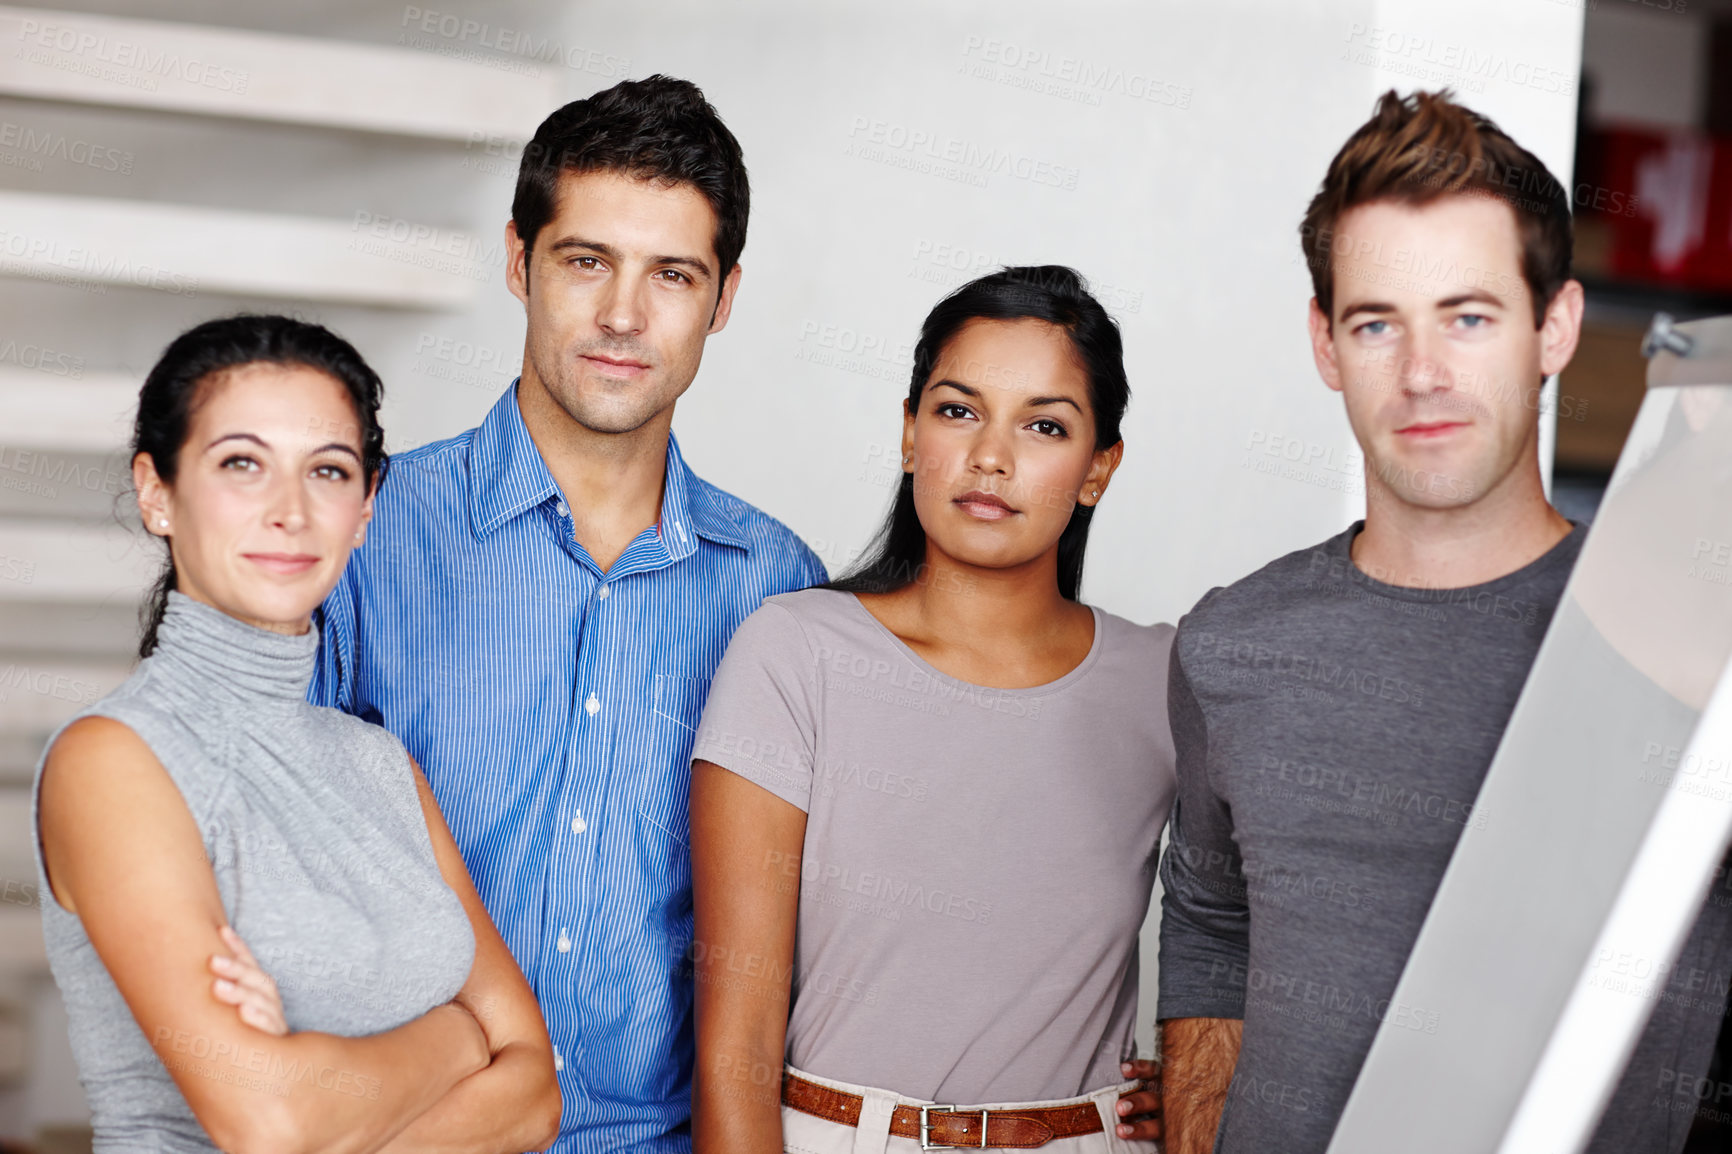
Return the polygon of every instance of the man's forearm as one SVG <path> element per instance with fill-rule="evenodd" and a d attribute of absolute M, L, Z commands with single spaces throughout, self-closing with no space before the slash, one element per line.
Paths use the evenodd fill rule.
<path fill-rule="evenodd" d="M 1210 1018 L 1178 1018 L 1161 1021 L 1162 1085 L 1167 1154 L 1209 1154 L 1212 1150 L 1239 1051 L 1243 1022 L 1238 1019 Z"/>

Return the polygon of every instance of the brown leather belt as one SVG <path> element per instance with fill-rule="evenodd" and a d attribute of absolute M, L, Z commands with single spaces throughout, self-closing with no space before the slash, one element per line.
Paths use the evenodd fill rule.
<path fill-rule="evenodd" d="M 892 1111 L 890 1134 L 919 1141 L 923 1149 L 1008 1147 L 1013 1148 L 1035 1148 L 1055 1139 L 1102 1132 L 1104 1126 L 1094 1101 L 1065 1106 L 1021 1109 L 957 1110 L 953 1105 L 898 1106 Z M 793 1109 L 846 1126 L 858 1126 L 863 1098 L 785 1072 L 782 1088 L 782 1102 Z M 1142 1082 L 1126 1094 L 1143 1088 Z"/>

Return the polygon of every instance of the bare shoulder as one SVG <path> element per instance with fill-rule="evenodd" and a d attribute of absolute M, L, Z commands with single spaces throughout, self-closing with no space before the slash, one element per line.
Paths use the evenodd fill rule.
<path fill-rule="evenodd" d="M 97 758 L 118 755 L 124 758 L 143 758 L 154 764 L 156 760 L 148 746 L 131 727 L 114 718 L 92 714 L 72 722 L 61 732 L 49 749 L 49 763 L 62 764 L 87 761 L 93 754 Z"/>
<path fill-rule="evenodd" d="M 46 753 L 41 790 L 43 811 L 65 805 L 102 807 L 112 794 L 106 786 L 120 779 L 150 777 L 154 769 L 165 787 L 174 789 L 152 749 L 134 730 L 119 720 L 104 716 L 88 716 L 72 722 L 57 737 Z"/>
<path fill-rule="evenodd" d="M 157 848 L 202 842 L 182 794 L 147 743 L 128 725 L 109 717 L 89 716 L 72 722 L 57 737 L 46 755 L 39 792 L 40 837 L 54 895 L 69 912 L 78 912 L 72 898 L 79 879 L 94 865 L 143 840 Z"/>

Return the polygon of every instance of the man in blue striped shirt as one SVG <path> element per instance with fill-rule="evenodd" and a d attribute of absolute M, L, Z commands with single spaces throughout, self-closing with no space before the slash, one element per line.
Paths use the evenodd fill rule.
<path fill-rule="evenodd" d="M 624 83 L 552 113 L 525 149 L 508 230 L 509 284 L 528 314 L 523 374 L 476 429 L 398 456 L 383 481 L 368 535 L 321 612 L 321 656 L 309 696 L 390 728 L 423 767 L 484 902 L 538 996 L 554 1046 L 565 1111 L 555 1151 L 688 1150 L 692 1057 L 691 882 L 687 839 L 690 748 L 711 675 L 735 627 L 768 596 L 826 580 L 824 566 L 787 527 L 693 475 L 669 429 L 675 403 L 696 375 L 705 338 L 725 326 L 738 283 L 748 207 L 748 181 L 737 142 L 693 84 L 658 76 Z"/>

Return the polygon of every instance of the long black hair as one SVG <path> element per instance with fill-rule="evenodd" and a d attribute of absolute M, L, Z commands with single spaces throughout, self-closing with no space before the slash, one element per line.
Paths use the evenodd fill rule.
<path fill-rule="evenodd" d="M 387 466 L 383 432 L 377 417 L 383 390 L 381 380 L 352 345 L 324 327 L 284 316 L 243 314 L 204 322 L 173 339 L 147 376 L 140 391 L 129 457 L 147 453 L 164 484 L 173 484 L 178 470 L 178 458 L 205 383 L 220 373 L 251 363 L 297 365 L 323 372 L 343 385 L 353 404 L 361 434 L 362 470 L 369 491 Z M 169 592 L 176 588 L 176 570 L 165 538 L 166 565 L 141 608 L 142 635 L 138 655 L 145 658 L 154 651 Z"/>
<path fill-rule="evenodd" d="M 1130 396 L 1118 325 L 1089 291 L 1083 276 L 1067 266 L 1009 266 L 964 284 L 942 299 L 927 316 L 914 352 L 907 411 L 917 413 L 921 397 L 940 355 L 968 321 L 979 319 L 1002 320 L 1038 319 L 1064 329 L 1087 376 L 1096 432 L 1095 450 L 1107 448 L 1121 440 L 1120 424 Z M 926 535 L 915 508 L 913 475 L 904 471 L 887 516 L 861 561 L 846 574 L 823 587 L 853 593 L 889 593 L 919 578 L 926 559 Z M 1071 601 L 1078 598 L 1092 507 L 1078 502 L 1058 543 L 1057 576 L 1060 594 Z"/>

